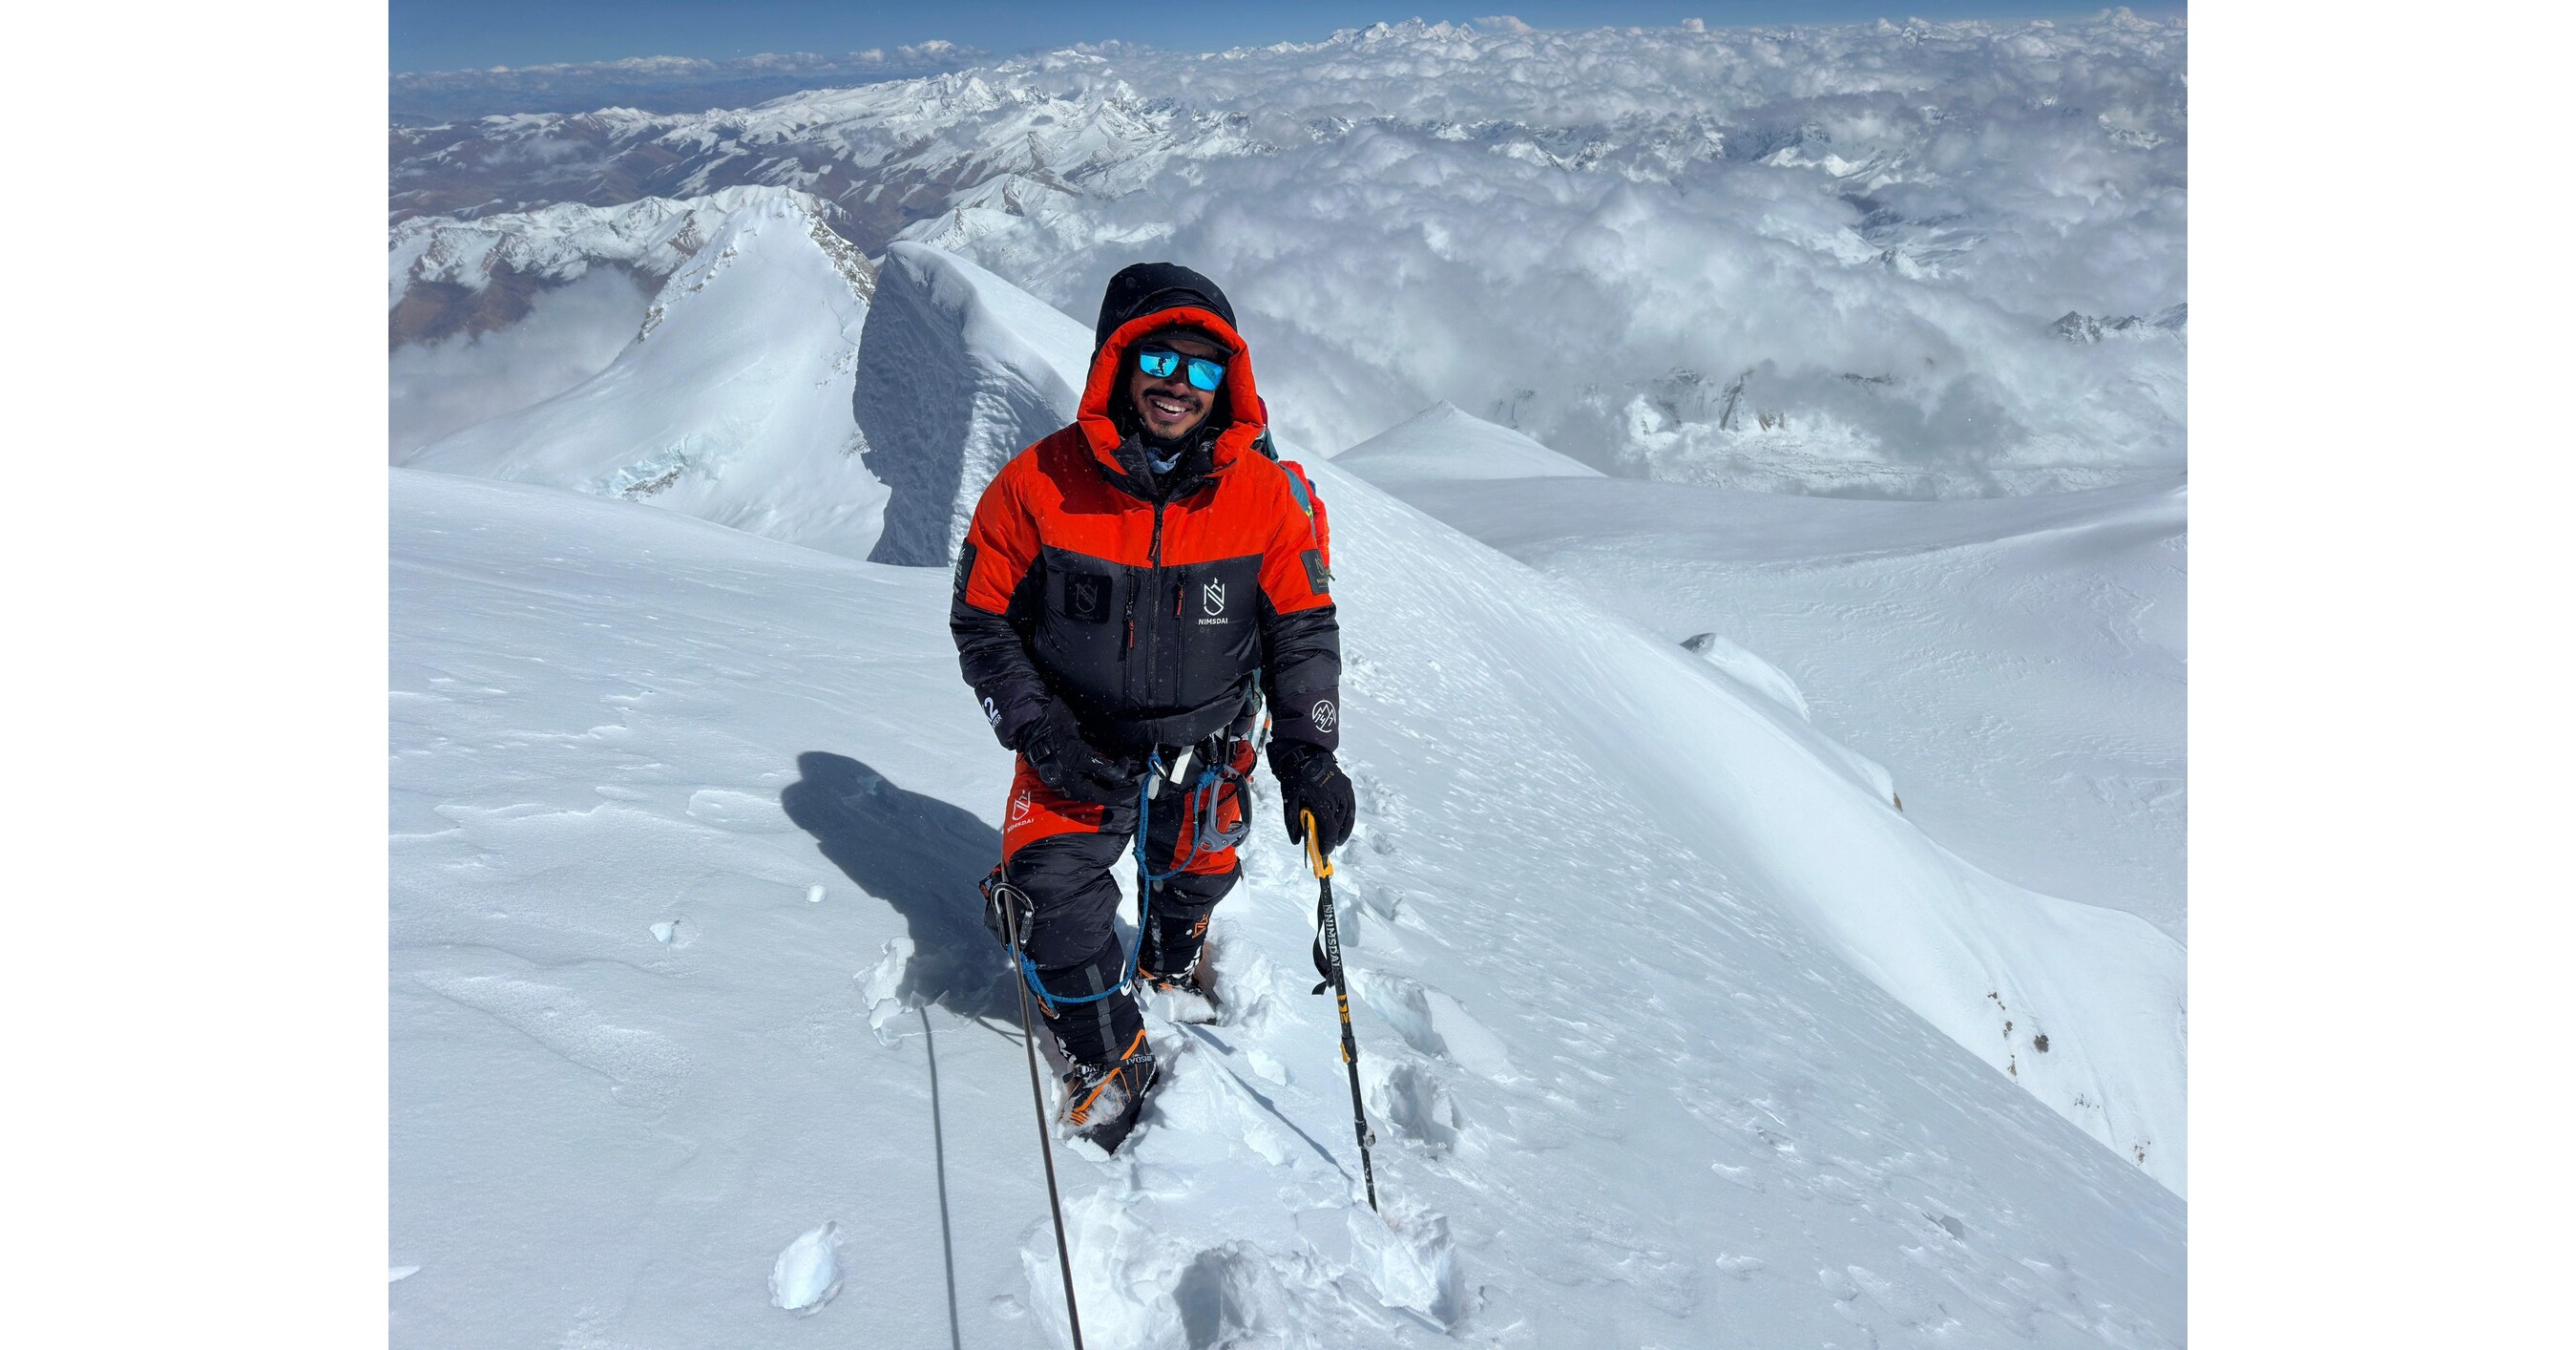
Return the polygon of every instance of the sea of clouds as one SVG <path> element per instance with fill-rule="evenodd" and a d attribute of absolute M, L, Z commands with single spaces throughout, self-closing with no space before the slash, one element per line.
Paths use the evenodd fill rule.
<path fill-rule="evenodd" d="M 1283 431 L 1323 451 L 1351 444 L 1443 398 L 1610 471 L 1857 496 L 1954 496 L 2078 487 L 2181 472 L 2184 459 L 2185 27 L 2115 11 L 2099 21 L 1860 25 L 1779 30 L 1602 29 L 1574 32 L 1411 24 L 1336 34 L 1331 41 L 1201 56 L 1106 49 L 1005 65 L 1000 81 L 1124 87 L 1169 102 L 1168 116 L 1235 117 L 1248 153 L 1170 156 L 1148 180 L 1112 197 L 1070 194 L 1018 212 L 970 207 L 903 231 L 954 248 L 1083 318 L 1116 268 L 1146 256 L 1189 262 L 1229 288 Z M 2164 316 L 2090 341 L 2068 313 L 2099 319 Z"/>
<path fill-rule="evenodd" d="M 977 65 L 922 79 L 802 93 L 732 112 L 483 123 L 479 160 L 447 148 L 417 163 L 537 164 L 510 182 L 477 178 L 450 194 L 478 202 L 573 199 L 627 179 L 675 198 L 751 181 L 805 188 L 857 212 L 906 191 L 932 208 L 866 227 L 955 250 L 1087 322 L 1111 273 L 1146 258 L 1187 262 L 1225 285 L 1243 320 L 1276 424 L 1308 453 L 1334 453 L 1445 400 L 1609 472 L 1837 495 L 1922 497 L 2034 492 L 2174 476 L 2185 464 L 2186 23 L 2114 10 L 2096 19 L 1538 32 L 1516 22 L 1381 25 L 1316 41 L 1198 55 L 1107 44 Z M 588 168 L 542 163 L 553 146 Z"/>

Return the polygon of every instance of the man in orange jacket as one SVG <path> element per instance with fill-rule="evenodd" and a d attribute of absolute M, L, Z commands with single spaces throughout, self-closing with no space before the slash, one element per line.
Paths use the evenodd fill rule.
<path fill-rule="evenodd" d="M 1280 785 L 1290 839 L 1300 841 L 1306 812 L 1327 851 L 1348 839 L 1355 810 L 1351 783 L 1334 761 L 1339 735 L 1339 632 L 1323 548 L 1287 472 L 1254 447 L 1266 430 L 1248 351 L 1225 295 L 1203 275 L 1168 262 L 1125 268 L 1105 292 L 1089 374 L 1075 422 L 1019 452 L 983 492 L 958 559 L 950 622 L 965 675 L 1001 743 L 1017 752 L 996 878 L 1026 897 L 1023 971 L 1069 1064 L 1065 1117 L 1074 1130 L 1113 1150 L 1133 1126 L 1156 1072 L 1113 923 L 1120 895 L 1109 871 L 1143 822 L 1138 855 L 1152 875 L 1134 973 L 1156 989 L 1209 998 L 1200 960 L 1210 910 L 1235 885 L 1257 692 L 1271 708 L 1270 768 Z"/>

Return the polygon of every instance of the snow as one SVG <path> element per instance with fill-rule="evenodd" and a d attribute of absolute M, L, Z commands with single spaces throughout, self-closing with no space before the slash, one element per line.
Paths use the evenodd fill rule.
<path fill-rule="evenodd" d="M 393 458 L 408 467 L 522 480 L 623 497 L 847 556 L 865 557 L 877 541 L 889 492 L 868 472 L 851 403 L 871 278 L 863 262 L 795 200 L 771 194 L 735 209 L 662 288 L 632 341 L 597 375 L 532 407 L 475 425 Z"/>
<path fill-rule="evenodd" d="M 535 294 L 526 315 L 504 328 L 478 333 L 460 332 L 432 342 L 408 342 L 395 346 L 389 357 L 389 447 L 395 458 L 462 429 L 519 411 L 573 388 L 603 371 L 632 341 L 652 298 L 652 292 L 615 268 L 599 268 L 569 283 Z"/>
<path fill-rule="evenodd" d="M 2014 887 L 1965 862 L 1866 784 L 1831 738 L 1829 687 L 1794 661 L 1813 724 L 1677 642 L 1615 613 L 1628 597 L 1530 569 L 1310 454 L 1333 515 L 1358 829 L 1336 868 L 1384 1218 L 1362 1205 L 1330 1004 L 1307 993 L 1313 881 L 1261 802 L 1242 887 L 1215 918 L 1225 1021 L 1200 1028 L 1148 1015 L 1170 1079 L 1126 1150 L 1058 1149 L 1087 1340 L 1099 1345 L 2012 1343 L 2177 1346 L 2183 1339 L 2182 949 L 2138 918 Z M 882 565 L 576 487 L 392 471 L 393 1249 L 422 1272 L 392 1287 L 395 1344 L 765 1344 L 799 1327 L 880 1344 L 1062 1345 L 1065 1329 L 1013 1003 L 972 887 L 993 856 L 1008 767 L 957 678 L 942 570 Z M 919 321 L 865 355 L 910 373 L 1066 371 L 1088 353 L 1088 331 L 926 251 L 905 253 Z M 692 306 L 769 252 L 753 239 L 641 347 L 689 331 Z M 863 1277 L 823 1304 L 830 1235 L 864 1245 Z M 1555 477 L 1546 493 L 1632 488 L 1697 501 L 1680 485 Z M 661 390 L 631 383 L 592 410 L 622 420 Z"/>
<path fill-rule="evenodd" d="M 1446 481 L 1504 478 L 1601 477 L 1600 471 L 1559 454 L 1517 432 L 1470 416 L 1444 401 L 1334 457 L 1341 466 L 1381 486 L 1426 479 Z"/>
<path fill-rule="evenodd" d="M 2088 492 L 1953 502 L 1861 502 L 1633 481 L 1485 481 L 1392 481 L 1407 502 L 1570 585 L 1643 630 L 1678 641 L 1706 638 L 1729 670 L 1745 686 L 1779 697 L 1862 757 L 1932 837 L 1989 871 L 2045 893 L 2141 915 L 2177 941 L 2185 939 L 2185 491 L 2176 480 Z"/>
<path fill-rule="evenodd" d="M 868 459 L 893 490 L 883 537 L 871 560 L 904 565 L 944 567 L 954 557 L 984 483 L 1018 450 L 1065 424 L 1085 382 L 1091 331 L 970 263 L 921 245 L 890 246 L 862 342 L 881 354 L 860 366 L 854 413 L 872 448 Z"/>
<path fill-rule="evenodd" d="M 496 267 L 562 284 L 579 279 L 604 262 L 660 278 L 681 268 L 736 212 L 777 205 L 814 215 L 829 209 L 809 194 L 777 187 L 738 186 L 683 200 L 647 196 L 609 209 L 566 202 L 527 212 L 492 213 L 464 221 L 436 215 L 415 217 L 393 225 L 389 246 L 389 306 L 399 303 L 414 284 L 443 283 L 479 291 L 491 283 Z"/>
<path fill-rule="evenodd" d="M 811 1314 L 839 1293 L 843 1279 L 836 1251 L 846 1240 L 836 1222 L 828 1222 L 799 1236 L 779 1254 L 769 1279 L 772 1305 L 790 1311 Z"/>
<path fill-rule="evenodd" d="M 1806 698 L 1791 679 L 1758 655 L 1713 632 L 1703 632 L 1684 639 L 1681 645 L 1744 687 L 1767 698 L 1802 719 L 1812 719 Z"/>

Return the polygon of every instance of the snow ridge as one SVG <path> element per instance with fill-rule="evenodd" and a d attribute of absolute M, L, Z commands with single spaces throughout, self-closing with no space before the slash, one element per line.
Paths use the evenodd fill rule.
<path fill-rule="evenodd" d="M 480 291 L 490 284 L 496 270 L 513 272 L 552 284 L 570 283 L 602 263 L 623 265 L 650 277 L 667 278 L 698 252 L 730 215 L 765 203 L 786 202 L 819 219 L 828 219 L 835 210 L 810 195 L 786 187 L 734 186 L 686 200 L 648 196 L 610 209 L 564 203 L 526 212 L 492 214 L 468 220 L 422 216 L 395 223 L 389 248 L 389 306 L 399 305 L 413 285 L 439 283 Z"/>
<path fill-rule="evenodd" d="M 1068 422 L 1085 380 L 1090 333 L 1078 324 L 962 259 L 916 244 L 891 245 L 862 344 L 879 357 L 859 364 L 854 413 L 869 445 L 867 465 L 894 493 L 872 562 L 946 568 L 956 555 L 983 486 L 1013 454 Z"/>

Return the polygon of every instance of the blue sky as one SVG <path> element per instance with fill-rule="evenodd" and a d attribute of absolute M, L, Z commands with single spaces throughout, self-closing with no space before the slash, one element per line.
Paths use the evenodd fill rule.
<path fill-rule="evenodd" d="M 1665 26 L 1696 16 L 1713 26 L 1914 17 L 2086 16 L 2106 7 L 2098 0 L 1653 0 L 1472 0 L 1454 5 L 1422 0 L 1298 0 L 1169 0 L 1001 2 L 994 0 L 768 0 L 724 5 L 657 0 L 390 0 L 390 69 L 398 72 L 594 61 L 660 54 L 722 59 L 766 52 L 841 53 L 941 39 L 1002 53 L 1111 38 L 1188 51 L 1285 40 L 1313 41 L 1338 28 L 1410 18 L 1462 20 L 1507 13 L 1543 29 L 1607 24 Z M 2143 12 L 2181 10 L 2182 5 L 2132 5 Z"/>

